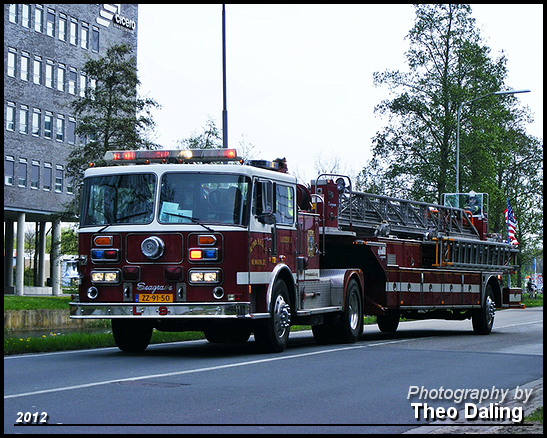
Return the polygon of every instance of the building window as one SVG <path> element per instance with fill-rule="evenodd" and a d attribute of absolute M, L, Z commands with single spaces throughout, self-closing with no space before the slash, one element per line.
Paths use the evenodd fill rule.
<path fill-rule="evenodd" d="M 75 135 L 76 123 L 75 119 L 71 118 L 68 119 L 67 132 L 67 140 L 69 144 L 75 144 Z"/>
<path fill-rule="evenodd" d="M 13 186 L 14 182 L 14 157 L 12 156 L 6 156 L 5 159 L 6 160 L 5 165 L 5 173 L 4 171 L 5 179 L 5 185 Z"/>
<path fill-rule="evenodd" d="M 53 65 L 53 61 L 49 60 L 46 61 L 45 74 L 45 86 L 49 88 L 53 88 L 53 71 L 54 67 Z"/>
<path fill-rule="evenodd" d="M 66 15 L 62 14 L 60 14 L 59 19 L 59 28 L 58 26 L 59 31 L 58 36 L 59 34 L 59 40 L 64 41 L 66 41 L 67 23 L 67 19 Z"/>
<path fill-rule="evenodd" d="M 15 129 L 15 104 L 11 102 L 7 102 L 6 119 L 6 130 L 10 131 L 14 131 Z"/>
<path fill-rule="evenodd" d="M 75 45 L 77 45 L 78 40 L 77 29 L 78 26 L 76 21 L 72 20 L 71 19 L 70 26 L 70 44 Z"/>
<path fill-rule="evenodd" d="M 81 97 L 85 97 L 86 81 L 86 76 L 82 74 L 80 74 L 80 87 L 79 94 Z"/>
<path fill-rule="evenodd" d="M 42 58 L 37 56 L 36 55 L 34 60 L 33 77 L 33 82 L 36 84 L 41 85 L 42 83 Z"/>
<path fill-rule="evenodd" d="M 60 91 L 65 91 L 65 67 L 63 64 L 59 64 L 58 68 L 57 69 L 57 90 Z"/>
<path fill-rule="evenodd" d="M 56 140 L 61 142 L 64 141 L 65 120 L 63 115 L 59 115 L 57 116 L 56 127 Z"/>
<path fill-rule="evenodd" d="M 68 92 L 73 95 L 77 94 L 76 93 L 76 87 L 77 75 L 76 70 L 71 68 L 68 75 Z"/>
<path fill-rule="evenodd" d="M 64 181 L 63 182 L 64 176 L 64 171 L 63 166 L 58 165 L 56 166 L 55 179 L 55 192 L 60 193 L 62 193 L 63 189 L 63 185 Z"/>
<path fill-rule="evenodd" d="M 99 52 L 99 30 L 97 27 L 93 27 L 92 30 L 92 36 L 91 47 L 93 52 Z"/>
<path fill-rule="evenodd" d="M 89 28 L 87 24 L 86 23 L 82 23 L 81 30 L 81 48 L 86 49 L 88 49 L 89 39 Z"/>
<path fill-rule="evenodd" d="M 40 136 L 41 134 L 41 112 L 38 108 L 33 110 L 32 125 L 32 135 L 35 136 Z"/>
<path fill-rule="evenodd" d="M 46 32 L 47 35 L 53 37 L 55 36 L 55 11 L 48 9 L 47 13 Z"/>
<path fill-rule="evenodd" d="M 72 183 L 72 179 L 67 177 L 66 184 L 66 193 L 69 194 L 73 195 L 74 193 L 73 185 Z"/>
<path fill-rule="evenodd" d="M 18 19 L 18 4 L 10 4 L 9 7 L 9 21 L 13 23 L 17 23 Z"/>
<path fill-rule="evenodd" d="M 22 23 L 21 23 L 23 27 L 30 28 L 30 4 L 23 4 L 22 7 Z"/>
<path fill-rule="evenodd" d="M 53 137 L 53 115 L 50 113 L 46 113 L 44 119 L 44 138 L 48 139 L 52 139 Z"/>
<path fill-rule="evenodd" d="M 18 186 L 21 187 L 27 187 L 27 160 L 23 158 L 19 158 L 18 173 Z"/>
<path fill-rule="evenodd" d="M 36 5 L 35 12 L 35 31 L 38 32 L 42 33 L 43 31 L 43 13 L 44 13 L 43 9 L 41 5 Z"/>
<path fill-rule="evenodd" d="M 13 77 L 17 76 L 16 75 L 16 53 L 15 49 L 9 48 L 8 51 L 8 58 L 7 62 L 8 66 L 7 71 L 8 76 Z"/>
<path fill-rule="evenodd" d="M 27 106 L 21 106 L 20 112 L 19 129 L 19 133 L 24 134 L 28 134 L 29 112 L 29 110 Z"/>
<path fill-rule="evenodd" d="M 95 99 L 96 79 L 92 78 L 90 78 L 89 82 L 88 82 L 90 90 L 90 98 L 91 100 L 95 100 Z"/>
<path fill-rule="evenodd" d="M 40 164 L 38 161 L 32 160 L 31 167 L 31 176 L 30 174 L 31 182 L 31 189 L 38 189 L 39 187 L 40 166 Z"/>
<path fill-rule="evenodd" d="M 30 61 L 29 54 L 25 52 L 24 51 L 21 57 L 21 76 L 20 74 L 21 79 L 25 81 L 29 81 L 29 69 Z"/>
<path fill-rule="evenodd" d="M 44 167 L 43 186 L 43 190 L 47 191 L 51 191 L 52 171 L 52 167 L 51 163 L 44 163 Z"/>

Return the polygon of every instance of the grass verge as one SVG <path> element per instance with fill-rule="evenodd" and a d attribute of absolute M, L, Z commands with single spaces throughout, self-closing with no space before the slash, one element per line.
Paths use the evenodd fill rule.
<path fill-rule="evenodd" d="M 61 334 L 50 332 L 49 335 L 43 335 L 39 337 L 27 337 L 23 338 L 15 336 L 4 339 L 4 355 L 44 352 L 63 351 L 70 350 L 112 347 L 116 346 L 111 332 L 103 333 L 90 333 L 78 332 L 65 334 Z M 204 339 L 203 332 L 191 332 L 171 333 L 154 331 L 152 335 L 151 344 Z"/>
<path fill-rule="evenodd" d="M 4 295 L 4 310 L 31 310 L 54 309 L 69 309 L 69 303 L 72 299 L 69 297 L 62 297 L 46 296 L 42 297 L 28 296 L 24 296 Z"/>
<path fill-rule="evenodd" d="M 538 422 L 542 424 L 543 424 L 543 406 L 542 406 L 538 408 L 538 409 L 528 416 L 525 417 L 524 422 L 525 423 L 534 422 Z"/>

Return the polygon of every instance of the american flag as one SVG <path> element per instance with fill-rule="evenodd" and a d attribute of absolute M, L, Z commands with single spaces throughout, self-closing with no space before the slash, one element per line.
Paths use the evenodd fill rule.
<path fill-rule="evenodd" d="M 516 227 L 516 222 L 515 218 L 514 213 L 507 199 L 507 207 L 505 211 L 505 219 L 507 226 L 507 239 L 511 244 L 516 245 L 520 244 L 515 237 Z"/>

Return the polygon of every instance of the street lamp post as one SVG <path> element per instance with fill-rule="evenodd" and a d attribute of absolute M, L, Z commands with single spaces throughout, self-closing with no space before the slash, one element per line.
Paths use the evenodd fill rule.
<path fill-rule="evenodd" d="M 478 100 L 484 98 L 494 95 L 505 95 L 509 94 L 526 93 L 531 91 L 529 90 L 512 90 L 508 91 L 503 91 L 493 92 L 479 97 L 468 101 L 462 102 L 458 108 L 457 115 L 457 134 L 456 157 L 456 194 L 460 193 L 459 192 L 459 139 L 461 110 L 464 105 L 469 104 Z"/>

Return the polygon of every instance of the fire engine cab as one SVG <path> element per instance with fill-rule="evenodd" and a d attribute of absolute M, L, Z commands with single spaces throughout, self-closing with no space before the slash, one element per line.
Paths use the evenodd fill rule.
<path fill-rule="evenodd" d="M 72 319 L 111 319 L 116 346 L 125 351 L 141 351 L 147 348 L 153 331 L 203 331 L 210 343 L 246 342 L 252 334 L 264 351 L 279 352 L 286 348 L 291 324 L 311 325 L 317 343 L 355 342 L 363 330 L 363 315 L 376 315 L 380 330 L 388 332 L 396 331 L 401 316 L 412 318 L 471 319 L 475 333 L 490 334 L 496 307 L 519 307 L 521 291 L 503 287 L 501 276 L 518 270 L 513 261 L 518 249 L 486 234 L 487 213 L 482 208 L 480 217 L 463 209 L 354 192 L 349 177 L 341 175 L 320 175 L 308 187 L 298 184 L 294 176 L 277 171 L 277 163 L 265 161 L 243 162 L 235 149 L 116 151 L 105 154 L 106 167 L 91 167 L 84 173 L 79 233 L 79 295 L 70 303 Z"/>

